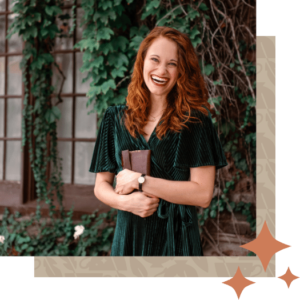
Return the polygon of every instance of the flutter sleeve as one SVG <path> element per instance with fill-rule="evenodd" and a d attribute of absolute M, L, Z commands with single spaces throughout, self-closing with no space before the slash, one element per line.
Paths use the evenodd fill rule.
<path fill-rule="evenodd" d="M 114 131 L 114 112 L 113 107 L 108 107 L 101 122 L 100 129 L 99 129 L 95 145 L 89 170 L 89 172 L 97 173 L 98 172 L 107 172 L 116 173 L 117 167 L 115 156 L 115 145 L 114 140 L 115 136 Z"/>
<path fill-rule="evenodd" d="M 194 123 L 188 122 L 188 128 L 183 128 L 179 135 L 179 140 L 174 163 L 174 168 L 189 168 L 202 166 L 215 165 L 217 170 L 228 165 L 221 143 L 213 124 L 210 111 L 208 117 L 199 111 L 194 111 L 193 115 L 202 120 L 202 123 Z"/>

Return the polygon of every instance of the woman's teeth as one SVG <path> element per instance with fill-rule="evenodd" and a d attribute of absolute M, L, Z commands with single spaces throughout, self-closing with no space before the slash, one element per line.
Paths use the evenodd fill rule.
<path fill-rule="evenodd" d="M 152 80 L 157 84 L 161 85 L 165 85 L 167 82 L 167 80 L 163 80 L 153 76 L 151 76 Z"/>

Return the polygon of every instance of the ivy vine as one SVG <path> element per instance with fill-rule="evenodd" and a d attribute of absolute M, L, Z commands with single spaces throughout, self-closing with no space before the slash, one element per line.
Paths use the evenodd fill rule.
<path fill-rule="evenodd" d="M 42 1 L 30 0 L 13 1 L 12 12 L 16 14 L 10 27 L 9 25 L 7 38 L 9 38 L 15 33 L 22 37 L 25 44 L 23 52 L 23 56 L 20 66 L 22 73 L 22 78 L 25 87 L 24 104 L 22 123 L 22 146 L 25 146 L 26 141 L 29 145 L 30 161 L 36 183 L 37 201 L 38 202 L 35 216 L 38 221 L 41 217 L 40 208 L 40 202 L 45 201 L 49 206 L 49 214 L 52 219 L 56 211 L 53 203 L 53 197 L 55 192 L 60 205 L 60 211 L 63 216 L 62 193 L 61 160 L 58 156 L 57 149 L 57 143 L 56 122 L 61 116 L 58 106 L 51 104 L 51 96 L 54 91 L 51 81 L 53 73 L 52 70 L 53 65 L 57 67 L 52 54 L 55 36 L 60 32 L 55 22 L 58 15 L 62 14 L 62 9 L 63 1 L 49 0 Z M 47 166 L 51 162 L 53 163 L 48 188 L 46 171 Z M 28 103 L 30 92 L 34 99 L 34 105 Z M 47 149 L 48 137 L 50 138 L 50 149 L 49 154 Z M 32 132 L 34 136 L 34 145 L 33 143 Z"/>

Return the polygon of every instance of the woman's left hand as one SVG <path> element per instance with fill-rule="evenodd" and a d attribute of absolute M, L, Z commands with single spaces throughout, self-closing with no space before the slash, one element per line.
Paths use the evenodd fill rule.
<path fill-rule="evenodd" d="M 126 169 L 125 169 L 121 171 L 116 176 L 116 183 L 115 192 L 121 195 L 125 195 L 131 193 L 135 189 L 137 188 L 138 180 L 137 182 L 138 179 L 141 175 L 141 173 L 136 172 Z"/>

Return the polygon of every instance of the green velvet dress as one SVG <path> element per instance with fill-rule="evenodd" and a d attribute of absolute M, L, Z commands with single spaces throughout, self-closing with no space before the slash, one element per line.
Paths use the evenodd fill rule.
<path fill-rule="evenodd" d="M 188 123 L 189 131 L 186 127 L 179 133 L 168 131 L 161 141 L 156 137 L 155 127 L 147 143 L 143 135 L 138 134 L 136 139 L 132 137 L 121 122 L 121 118 L 126 105 L 110 106 L 105 113 L 98 134 L 89 171 L 94 173 L 101 172 L 110 172 L 116 174 L 122 170 L 121 155 L 121 150 L 142 150 L 151 149 L 151 176 L 176 181 L 188 181 L 190 176 L 190 168 L 209 165 L 215 165 L 217 169 L 224 167 L 227 163 L 221 144 L 211 119 L 211 115 L 206 116 L 199 111 L 193 111 L 193 115 L 198 116 L 204 123 Z M 160 198 L 158 210 L 149 217 L 143 218 L 126 211 L 118 210 L 116 227 L 110 256 L 203 256 L 200 237 L 196 207 L 189 205 L 175 204 Z"/>

